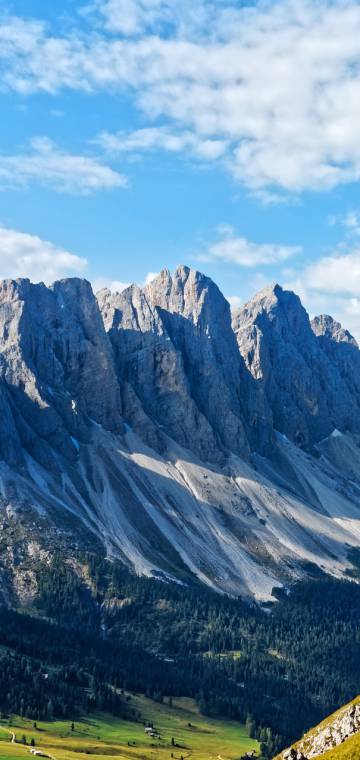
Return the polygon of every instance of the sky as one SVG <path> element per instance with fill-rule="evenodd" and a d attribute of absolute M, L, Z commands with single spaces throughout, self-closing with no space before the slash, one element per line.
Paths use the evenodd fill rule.
<path fill-rule="evenodd" d="M 131 282 L 145 283 L 164 267 L 172 270 L 181 263 L 201 270 L 214 279 L 234 308 L 272 281 L 298 292 L 310 314 L 331 313 L 360 340 L 360 2 L 349 0 L 259 0 L 50 0 L 0 0 L 0 278 L 24 276 L 49 283 L 64 276 L 83 276 L 91 281 L 95 290 L 105 286 L 118 290 Z"/>

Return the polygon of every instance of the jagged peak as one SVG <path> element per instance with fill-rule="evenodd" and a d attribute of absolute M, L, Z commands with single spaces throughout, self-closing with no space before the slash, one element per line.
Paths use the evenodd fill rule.
<path fill-rule="evenodd" d="M 286 301 L 288 303 L 292 302 L 302 306 L 299 296 L 293 291 L 285 289 L 278 283 L 274 281 L 274 282 L 268 284 L 254 295 L 243 307 L 245 309 L 251 305 L 252 307 L 257 303 L 264 308 L 267 308 L 274 303 L 280 302 L 282 303 Z"/>
<path fill-rule="evenodd" d="M 252 299 L 260 300 L 264 298 L 269 296 L 273 296 L 277 297 L 283 292 L 284 292 L 282 287 L 277 281 L 272 281 L 266 285 L 259 291 L 255 293 Z"/>
<path fill-rule="evenodd" d="M 149 282 L 145 287 L 144 290 L 150 290 L 165 283 L 166 284 L 172 285 L 181 283 L 184 287 L 189 280 L 189 282 L 200 283 L 206 285 L 211 285 L 217 288 L 216 284 L 206 275 L 199 270 L 195 269 L 183 264 L 179 264 L 172 273 L 168 268 L 163 268 L 154 279 Z"/>
<path fill-rule="evenodd" d="M 163 268 L 155 277 L 142 288 L 145 293 L 150 293 L 154 290 L 160 289 L 166 287 L 171 287 L 172 283 L 172 274 L 168 268 Z"/>
<path fill-rule="evenodd" d="M 31 282 L 29 278 L 23 277 L 20 277 L 16 278 L 5 278 L 0 280 L 0 286 L 3 287 L 13 287 L 18 286 L 24 284 L 30 284 Z"/>
<path fill-rule="evenodd" d="M 22 298 L 29 292 L 31 288 L 46 288 L 45 283 L 40 283 L 35 285 L 31 282 L 29 278 L 23 278 L 7 278 L 0 281 L 0 294 L 3 296 L 18 298 Z"/>
<path fill-rule="evenodd" d="M 56 297 L 65 295 L 68 297 L 78 297 L 81 295 L 93 299 L 94 296 L 91 284 L 87 279 L 78 277 L 72 277 L 64 278 L 54 281 L 51 285 L 41 282 L 34 283 L 28 278 L 19 277 L 12 279 L 11 278 L 0 280 L 0 294 L 3 300 L 7 300 L 12 299 L 17 300 L 30 301 L 37 297 L 41 293 L 43 298 L 45 296 Z"/>
<path fill-rule="evenodd" d="M 239 331 L 244 326 L 255 322 L 264 317 L 272 320 L 276 316 L 282 322 L 287 323 L 294 330 L 304 329 L 311 334 L 311 329 L 308 315 L 298 295 L 292 291 L 284 289 L 279 283 L 274 282 L 267 285 L 253 296 L 248 302 L 238 308 L 233 314 L 232 324 L 235 332 Z"/>
<path fill-rule="evenodd" d="M 187 278 L 191 272 L 198 271 L 196 270 L 191 270 L 191 268 L 186 265 L 181 264 L 176 267 L 176 269 L 173 275 L 183 278 Z"/>
<path fill-rule="evenodd" d="M 177 312 L 185 316 L 192 316 L 196 322 L 199 317 L 200 313 L 204 313 L 205 306 L 211 310 L 228 312 L 229 326 L 230 324 L 230 306 L 214 281 L 198 270 L 184 265 L 179 265 L 172 274 L 168 269 L 163 269 L 144 289 L 145 296 L 152 308 L 158 307 L 163 308 L 173 313 Z"/>
<path fill-rule="evenodd" d="M 83 298 L 91 300 L 95 299 L 91 283 L 87 279 L 78 277 L 69 277 L 57 280 L 50 286 L 49 290 L 52 291 L 57 298 Z"/>
<path fill-rule="evenodd" d="M 330 315 L 326 314 L 322 314 L 314 317 L 311 321 L 312 329 L 316 336 L 321 337 L 326 337 L 339 343 L 347 343 L 359 348 L 359 346 L 356 340 L 352 334 Z"/>

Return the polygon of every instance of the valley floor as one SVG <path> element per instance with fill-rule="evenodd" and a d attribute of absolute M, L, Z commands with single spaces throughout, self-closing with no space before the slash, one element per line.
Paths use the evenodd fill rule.
<path fill-rule="evenodd" d="M 195 760 L 236 760 L 246 753 L 258 753 L 258 743 L 249 737 L 245 727 L 234 721 L 217 720 L 200 715 L 194 702 L 184 698 L 173 699 L 173 705 L 161 704 L 140 696 L 130 696 L 129 706 L 142 718 L 137 722 L 130 722 L 109 715 L 97 713 L 76 721 L 72 732 L 70 721 L 38 722 L 36 730 L 31 720 L 16 717 L 0 721 L 0 760 L 23 760 L 30 757 L 30 742 L 34 737 L 36 749 L 57 760 L 85 760 L 92 756 L 98 760 L 108 760 L 112 758 L 119 760 L 164 760 L 172 757 L 176 760 L 191 758 Z M 146 736 L 142 720 L 151 723 L 161 739 Z M 10 743 L 14 733 L 18 742 L 26 735 L 27 745 Z"/>

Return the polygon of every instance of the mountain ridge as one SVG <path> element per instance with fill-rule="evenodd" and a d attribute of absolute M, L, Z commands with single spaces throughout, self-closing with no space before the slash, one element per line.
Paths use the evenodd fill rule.
<path fill-rule="evenodd" d="M 6 522 L 9 514 L 21 537 L 15 551 L 2 558 L 0 573 L 7 594 L 26 597 L 36 593 L 36 574 L 33 569 L 34 554 L 54 551 L 54 535 L 70 556 L 73 543 L 102 547 L 109 558 L 116 557 L 137 573 L 191 583 L 196 579 L 219 591 L 265 601 L 273 598 L 273 588 L 291 585 L 315 568 L 342 578 L 357 572 L 349 555 L 360 548 L 360 477 L 360 395 L 356 378 L 360 351 L 338 327 L 335 336 L 316 335 L 298 297 L 275 284 L 256 296 L 231 319 L 230 306 L 211 279 L 182 265 L 172 274 L 166 269 L 144 288 L 133 285 L 118 294 L 104 289 L 95 296 L 89 283 L 77 278 L 62 279 L 49 287 L 24 280 L 0 282 L 1 513 Z"/>

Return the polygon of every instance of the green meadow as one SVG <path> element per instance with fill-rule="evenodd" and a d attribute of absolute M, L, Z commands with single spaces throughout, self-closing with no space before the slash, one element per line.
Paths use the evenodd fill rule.
<path fill-rule="evenodd" d="M 0 760 L 25 759 L 30 760 L 31 738 L 35 740 L 35 748 L 57 760 L 88 760 L 93 756 L 95 760 L 108 760 L 113 757 L 119 760 L 178 760 L 192 758 L 196 760 L 236 760 L 246 753 L 258 752 L 258 743 L 249 737 L 245 727 L 234 721 L 214 719 L 200 715 L 194 702 L 186 698 L 173 699 L 172 706 L 168 704 L 168 700 L 161 704 L 140 696 L 130 695 L 129 705 L 141 718 L 135 723 L 105 714 L 93 714 L 76 721 L 73 730 L 69 721 L 39 722 L 34 730 L 32 720 L 15 717 L 0 722 Z M 160 738 L 155 738 L 145 735 L 144 722 L 151 723 Z M 25 734 L 27 745 L 10 743 L 13 732 L 18 743 Z"/>

